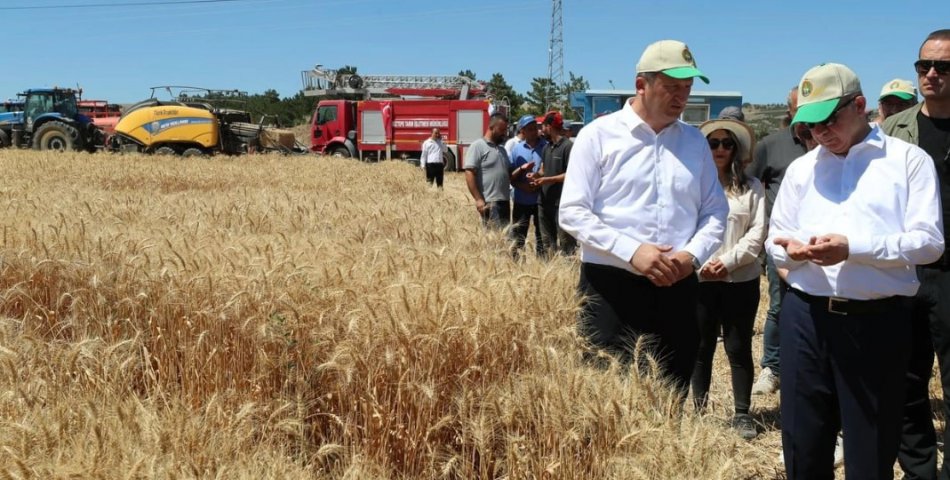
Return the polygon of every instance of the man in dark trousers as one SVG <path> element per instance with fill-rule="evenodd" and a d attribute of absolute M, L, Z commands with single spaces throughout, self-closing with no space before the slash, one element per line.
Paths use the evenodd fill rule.
<path fill-rule="evenodd" d="M 560 226 L 581 243 L 579 293 L 585 300 L 578 319 L 579 329 L 595 348 L 617 356 L 623 363 L 645 365 L 631 347 L 640 341 L 655 358 L 661 372 L 684 397 L 687 391 L 699 348 L 697 267 L 703 265 L 721 245 L 729 209 L 707 141 L 701 131 L 679 119 L 687 104 L 694 78 L 709 81 L 697 68 L 691 52 L 682 41 L 664 40 L 648 45 L 637 64 L 636 95 L 619 111 L 598 118 L 578 132 L 560 201 Z"/>
<path fill-rule="evenodd" d="M 943 417 L 950 419 L 950 311 L 950 260 L 945 253 L 937 262 L 917 267 L 920 288 L 914 300 L 915 306 L 911 321 L 913 333 L 912 353 L 907 379 L 907 397 L 904 410 L 905 420 L 898 460 L 908 479 L 950 479 L 950 442 L 945 432 L 943 462 L 938 476 L 936 442 L 928 386 L 931 376 L 935 351 L 938 360 L 943 390 Z M 922 103 L 887 118 L 882 127 L 887 134 L 917 145 L 928 153 L 937 172 L 944 220 L 950 215 L 950 114 L 950 28 L 931 33 L 923 43 L 915 66 Z"/>
<path fill-rule="evenodd" d="M 536 248 L 536 253 L 540 258 L 546 253 L 541 232 L 538 212 L 539 208 L 539 194 L 537 185 L 529 179 L 539 170 L 542 162 L 542 154 L 547 143 L 539 134 L 537 121 L 533 115 L 524 115 L 518 122 L 518 131 L 522 138 L 513 146 L 510 154 L 512 167 L 520 168 L 527 164 L 532 163 L 533 167 L 524 180 L 512 182 L 512 196 L 514 203 L 512 213 L 512 224 L 511 234 L 514 241 L 514 256 L 518 256 L 525 245 L 530 223 L 534 224 Z"/>
<path fill-rule="evenodd" d="M 576 242 L 574 238 L 558 226 L 558 212 L 565 175 L 568 167 L 573 143 L 564 133 L 562 115 L 556 111 L 546 113 L 542 122 L 542 129 L 548 141 L 542 153 L 543 161 L 542 166 L 534 182 L 541 187 L 540 209 L 539 209 L 542 238 L 548 255 L 559 252 L 566 256 L 573 254 L 576 248 Z"/>
<path fill-rule="evenodd" d="M 779 325 L 781 348 L 781 417 L 784 461 L 789 480 L 833 480 L 836 433 L 843 430 L 845 475 L 849 479 L 891 479 L 901 433 L 905 378 L 911 348 L 910 301 L 919 286 L 914 266 L 937 261 L 945 248 L 935 167 L 926 153 L 916 146 L 884 134 L 878 127 L 867 124 L 866 103 L 857 75 L 843 64 L 827 63 L 808 70 L 799 84 L 798 110 L 792 123 L 806 125 L 820 146 L 795 160 L 787 169 L 773 208 L 766 246 L 777 268 L 786 270 L 789 290 L 783 298 Z"/>

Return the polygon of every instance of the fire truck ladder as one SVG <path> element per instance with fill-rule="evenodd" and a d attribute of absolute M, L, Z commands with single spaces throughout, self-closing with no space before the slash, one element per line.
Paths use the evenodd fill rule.
<path fill-rule="evenodd" d="M 485 93 L 485 86 L 481 83 L 464 76 L 406 75 L 363 75 L 347 73 L 339 73 L 335 70 L 324 70 L 320 64 L 313 69 L 301 72 L 304 96 L 320 96 L 338 94 L 356 94 L 368 99 L 378 97 L 401 97 L 412 96 L 423 97 L 468 99 Z"/>

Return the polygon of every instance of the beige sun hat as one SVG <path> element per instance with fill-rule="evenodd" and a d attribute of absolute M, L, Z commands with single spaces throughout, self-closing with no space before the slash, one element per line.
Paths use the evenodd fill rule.
<path fill-rule="evenodd" d="M 741 149 L 741 158 L 744 163 L 751 162 L 754 145 L 754 134 L 750 127 L 746 124 L 737 120 L 727 119 L 715 119 L 703 123 L 699 127 L 705 138 L 714 131 L 722 129 L 731 132 L 737 140 Z"/>

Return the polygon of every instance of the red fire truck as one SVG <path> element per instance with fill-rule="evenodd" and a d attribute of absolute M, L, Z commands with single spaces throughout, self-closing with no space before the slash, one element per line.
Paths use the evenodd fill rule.
<path fill-rule="evenodd" d="M 322 70 L 319 65 L 314 70 L 303 72 L 305 95 L 331 95 L 343 93 L 362 96 L 364 100 L 322 100 L 318 102 L 311 123 L 311 150 L 318 153 L 357 158 L 365 160 L 399 159 L 417 162 L 423 141 L 430 137 L 433 128 L 439 128 L 448 150 L 447 169 L 458 170 L 465 148 L 483 135 L 488 125 L 489 112 L 495 110 L 505 113 L 508 109 L 504 102 L 497 102 L 485 93 L 484 85 L 464 77 L 379 75 L 362 77 L 354 74 L 340 74 L 331 70 Z"/>

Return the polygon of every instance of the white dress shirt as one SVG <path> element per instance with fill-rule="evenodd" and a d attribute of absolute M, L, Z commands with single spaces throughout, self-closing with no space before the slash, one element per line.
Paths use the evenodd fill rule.
<path fill-rule="evenodd" d="M 738 195 L 730 191 L 727 195 L 729 210 L 728 218 L 722 245 L 709 260 L 719 259 L 728 272 L 726 278 L 714 280 L 704 280 L 700 277 L 701 281 L 743 282 L 758 279 L 762 271 L 758 258 L 767 235 L 767 227 L 764 186 L 757 178 L 749 178 L 749 189 Z"/>
<path fill-rule="evenodd" d="M 524 140 L 517 136 L 513 136 L 506 141 L 504 147 L 508 154 L 510 159 L 512 158 L 512 154 L 514 147 L 518 144 Z"/>
<path fill-rule="evenodd" d="M 430 138 L 423 142 L 420 162 L 420 166 L 424 169 L 426 164 L 443 164 L 443 153 L 447 150 L 441 140 L 434 140 Z"/>
<path fill-rule="evenodd" d="M 820 146 L 799 158 L 788 167 L 772 212 L 767 248 L 777 267 L 788 268 L 788 283 L 794 288 L 816 296 L 829 296 L 860 300 L 882 298 L 896 295 L 913 296 L 919 287 L 914 265 L 935 262 L 944 251 L 944 242 L 938 183 L 933 162 L 921 148 L 884 134 L 875 125 L 861 142 L 853 146 L 843 158 Z M 847 236 L 850 256 L 844 262 L 823 268 L 811 262 L 791 260 L 784 248 L 772 243 L 775 238 L 795 239 L 807 245 L 811 237 L 834 233 Z"/>
<path fill-rule="evenodd" d="M 599 118 L 581 130 L 575 140 L 564 184 L 559 211 L 559 225 L 582 244 L 581 261 L 613 266 L 637 273 L 629 262 L 641 244 L 670 245 L 674 251 L 686 250 L 703 264 L 720 247 L 728 213 L 728 203 L 718 180 L 718 174 L 706 139 L 699 130 L 681 121 L 676 121 L 657 133 L 636 114 L 628 101 L 622 110 Z"/>

